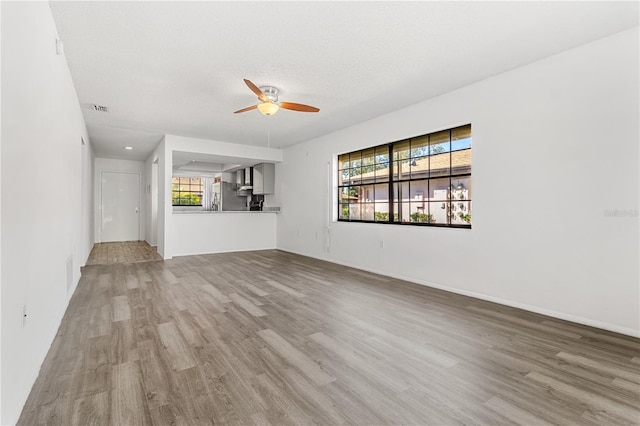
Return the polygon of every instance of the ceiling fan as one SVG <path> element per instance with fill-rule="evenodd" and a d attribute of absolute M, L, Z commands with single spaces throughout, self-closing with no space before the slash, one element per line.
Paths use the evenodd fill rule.
<path fill-rule="evenodd" d="M 278 102 L 278 89 L 271 86 L 267 86 L 259 88 L 248 79 L 244 79 L 244 81 L 249 88 L 256 94 L 261 102 L 260 104 L 244 108 L 234 112 L 235 114 L 257 109 L 264 115 L 273 115 L 281 108 L 302 112 L 319 112 L 318 108 L 311 106 L 297 103 L 283 102 Z"/>

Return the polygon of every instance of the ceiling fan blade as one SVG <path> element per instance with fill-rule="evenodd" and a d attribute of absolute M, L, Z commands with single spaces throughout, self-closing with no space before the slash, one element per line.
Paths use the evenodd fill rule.
<path fill-rule="evenodd" d="M 319 109 L 315 107 L 297 103 L 283 102 L 281 102 L 280 105 L 281 108 L 297 111 L 302 112 L 317 112 L 320 110 Z"/>
<path fill-rule="evenodd" d="M 253 106 L 248 107 L 235 111 L 234 114 L 241 113 L 252 110 L 257 108 L 257 105 L 253 105 Z"/>
<path fill-rule="evenodd" d="M 267 102 L 269 100 L 265 94 L 253 83 L 249 80 L 248 79 L 244 79 L 244 81 L 249 88 L 257 95 L 259 100 L 263 102 Z"/>

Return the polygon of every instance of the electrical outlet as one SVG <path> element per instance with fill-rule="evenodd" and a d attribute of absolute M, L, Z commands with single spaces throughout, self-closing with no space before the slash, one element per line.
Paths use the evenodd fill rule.
<path fill-rule="evenodd" d="M 23 305 L 21 311 L 21 315 L 22 327 L 24 328 L 26 327 L 27 319 L 27 306 L 25 305 Z"/>
<path fill-rule="evenodd" d="M 318 239 L 319 237 L 319 233 L 317 232 L 315 232 L 315 238 Z"/>
<path fill-rule="evenodd" d="M 300 232 L 298 228 L 296 231 L 297 238 L 298 237 L 300 237 Z"/>
<path fill-rule="evenodd" d="M 381 240 L 379 242 L 379 246 L 382 250 L 384 247 L 384 242 L 385 241 Z"/>

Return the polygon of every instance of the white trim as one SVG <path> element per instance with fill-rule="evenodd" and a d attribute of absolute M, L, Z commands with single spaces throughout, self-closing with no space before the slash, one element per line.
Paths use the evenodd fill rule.
<path fill-rule="evenodd" d="M 384 272 L 374 269 L 367 269 L 348 263 L 303 253 L 281 248 L 276 248 L 279 250 L 312 258 L 380 275 L 402 280 L 413 283 L 441 290 L 503 305 L 516 308 L 535 313 L 575 323 L 621 334 L 633 337 L 640 338 L 640 330 L 624 327 L 618 325 L 573 315 L 522 303 L 465 290 L 458 289 L 451 287 L 426 281 L 400 275 Z"/>

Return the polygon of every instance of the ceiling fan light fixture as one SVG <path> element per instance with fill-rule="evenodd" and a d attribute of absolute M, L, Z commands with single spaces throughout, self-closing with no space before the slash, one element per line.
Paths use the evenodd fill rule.
<path fill-rule="evenodd" d="M 268 116 L 276 114 L 279 109 L 278 105 L 272 102 L 266 102 L 259 104 L 257 107 L 261 114 Z"/>

